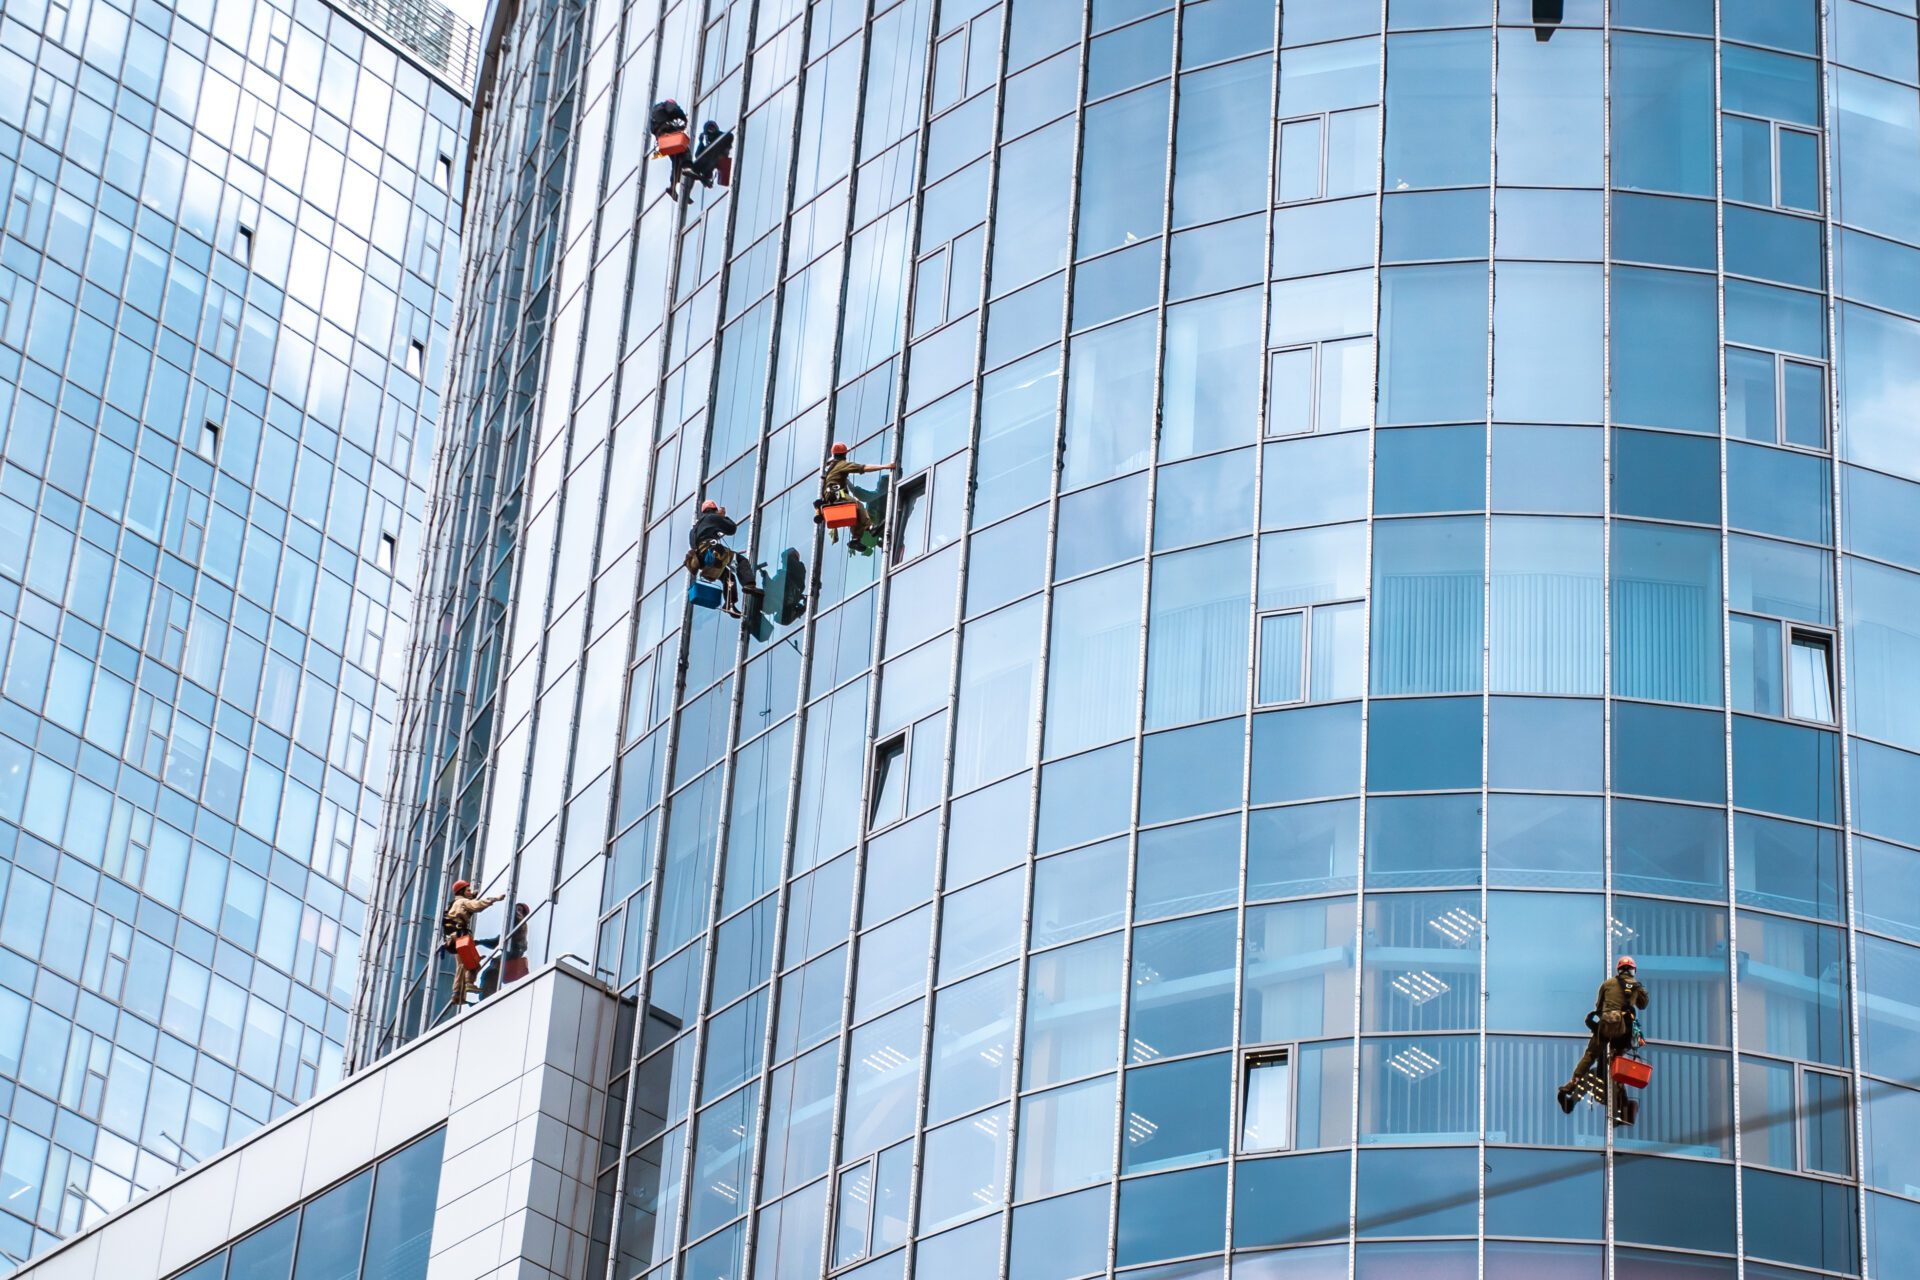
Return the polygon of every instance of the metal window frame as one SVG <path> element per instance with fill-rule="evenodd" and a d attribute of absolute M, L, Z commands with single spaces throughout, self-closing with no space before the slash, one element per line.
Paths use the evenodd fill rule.
<path fill-rule="evenodd" d="M 1243 1045 L 1236 1057 L 1236 1072 L 1233 1105 L 1231 1150 L 1239 1157 L 1267 1155 L 1294 1151 L 1297 1147 L 1298 1065 L 1298 1041 Z M 1273 1146 L 1249 1147 L 1245 1139 L 1247 1100 L 1251 1093 L 1251 1078 L 1254 1071 L 1281 1064 L 1286 1066 L 1284 1103 L 1287 1119 L 1286 1142 Z"/>

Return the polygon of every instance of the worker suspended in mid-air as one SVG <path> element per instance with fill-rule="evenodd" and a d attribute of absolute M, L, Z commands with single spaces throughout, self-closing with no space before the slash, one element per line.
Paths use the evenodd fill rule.
<path fill-rule="evenodd" d="M 840 529 L 848 528 L 855 549 L 871 552 L 879 541 L 870 535 L 874 532 L 872 515 L 866 503 L 851 488 L 851 477 L 862 474 L 899 470 L 898 463 L 862 464 L 850 461 L 848 445 L 837 442 L 832 445 L 830 457 L 823 469 L 821 479 L 821 495 L 815 504 L 820 519 L 827 525 L 829 540 L 838 543 Z"/>
<path fill-rule="evenodd" d="M 731 154 L 734 137 L 732 131 L 724 131 L 712 120 L 704 122 L 697 146 L 687 132 L 689 121 L 684 109 L 671 98 L 653 104 L 648 126 L 655 143 L 654 156 L 670 159 L 669 195 L 676 201 L 684 199 L 696 181 L 706 187 L 730 185 L 732 167 Z"/>
<path fill-rule="evenodd" d="M 737 525 L 717 502 L 709 500 L 702 503 L 690 530 L 690 546 L 685 565 L 695 580 L 689 590 L 689 598 L 697 605 L 712 607 L 717 602 L 710 597 L 717 590 L 720 597 L 717 603 L 731 616 L 741 617 L 740 591 L 743 585 L 740 579 L 742 560 L 722 539 L 737 533 Z"/>
<path fill-rule="evenodd" d="M 503 900 L 501 896 L 487 897 L 474 897 L 472 884 L 463 878 L 452 884 L 450 900 L 442 919 L 443 949 L 454 956 L 456 963 L 452 1000 L 456 1006 L 465 1004 L 467 996 L 476 989 L 476 976 L 482 963 L 478 944 L 473 936 L 473 920 L 479 913 Z"/>
<path fill-rule="evenodd" d="M 1617 963 L 1615 975 L 1601 983 L 1593 1009 L 1587 1020 L 1591 1030 L 1590 1040 L 1569 1081 L 1557 1090 L 1557 1100 L 1563 1112 L 1570 1113 L 1580 1096 L 1603 1096 L 1613 1061 L 1633 1052 L 1642 1041 L 1636 1011 L 1645 1009 L 1650 999 L 1646 987 L 1637 980 L 1635 962 L 1631 956 L 1622 956 Z M 1621 1088 L 1615 1092 L 1614 1124 L 1632 1124 L 1637 1107 Z"/>

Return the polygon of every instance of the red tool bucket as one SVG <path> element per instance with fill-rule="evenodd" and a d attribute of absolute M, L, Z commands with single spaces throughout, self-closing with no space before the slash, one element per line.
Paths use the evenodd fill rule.
<path fill-rule="evenodd" d="M 689 154 L 692 144 L 689 135 L 681 130 L 659 134 L 656 138 L 656 154 L 665 157 Z"/>
<path fill-rule="evenodd" d="M 1612 1077 L 1617 1083 L 1635 1088 L 1645 1088 L 1650 1082 L 1652 1075 L 1652 1068 L 1650 1064 L 1639 1059 L 1621 1056 L 1613 1058 L 1611 1066 Z"/>
<path fill-rule="evenodd" d="M 827 505 L 822 508 L 822 518 L 827 527 L 835 529 L 853 528 L 858 524 L 860 508 L 857 503 L 837 503 Z"/>
<path fill-rule="evenodd" d="M 481 965 L 480 953 L 477 945 L 471 935 L 459 935 L 454 940 L 453 949 L 461 965 L 470 972 L 477 972 Z"/>

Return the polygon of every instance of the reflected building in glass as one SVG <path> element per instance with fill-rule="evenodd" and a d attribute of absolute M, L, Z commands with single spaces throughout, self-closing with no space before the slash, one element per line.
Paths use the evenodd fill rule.
<path fill-rule="evenodd" d="M 474 134 L 464 299 L 364 995 L 350 1053 L 371 1062 L 450 1014 L 438 916 L 456 876 L 526 906 L 529 959 L 581 954 L 630 1002 L 598 1184 L 605 1275 L 910 1280 L 1088 1277 L 1767 1277 L 1901 1272 L 1920 1251 L 1920 700 L 1920 68 L 1912 6 L 1802 0 L 1290 0 L 818 0 L 529 1 L 496 9 Z M 1586 1043 L 1582 1018 L 1619 954 L 1638 959 L 1654 1078 L 1630 1129 L 1553 1099 Z M 667 96 L 738 134 L 733 180 L 675 204 L 645 136 L 650 104 Z M 745 624 L 688 602 L 687 530 L 705 499 L 741 520 L 734 545 L 769 577 Z M 829 442 L 900 471 L 859 477 L 886 547 L 866 556 L 814 523 Z"/>
<path fill-rule="evenodd" d="M 0 1267 L 3 1271 L 299 1104 L 341 1074 L 403 658 L 453 291 L 472 30 L 435 3 L 8 0 L 0 17 L 0 892 Z"/>

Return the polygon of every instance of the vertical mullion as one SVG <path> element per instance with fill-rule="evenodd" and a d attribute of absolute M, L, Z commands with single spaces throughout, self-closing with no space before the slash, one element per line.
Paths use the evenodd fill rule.
<path fill-rule="evenodd" d="M 1136 714 L 1132 734 L 1133 762 L 1129 808 L 1128 858 L 1121 930 L 1122 951 L 1113 1131 L 1114 1172 L 1110 1183 L 1108 1269 L 1118 1266 L 1119 1206 L 1126 1126 L 1125 1090 L 1128 1076 L 1130 1031 L 1133 1017 L 1132 974 L 1145 726 L 1148 710 L 1148 676 L 1156 504 L 1164 419 L 1165 341 L 1173 231 L 1173 201 L 1177 170 L 1175 156 L 1181 83 L 1179 71 L 1185 12 L 1175 9 L 1169 70 L 1169 93 L 1161 235 L 1162 255 L 1157 282 L 1151 459 L 1144 508 L 1144 537 Z"/>
<path fill-rule="evenodd" d="M 1035 676 L 1035 721 L 1020 929 L 1016 950 L 1015 990 L 1009 1039 L 1009 1073 L 1005 1149 L 1001 1172 L 1002 1225 L 997 1274 L 1008 1274 L 1011 1268 L 1020 1116 L 1032 946 L 1032 924 L 1038 872 L 1038 828 L 1046 752 L 1047 701 L 1051 683 L 1051 631 L 1055 600 L 1054 569 L 1057 563 L 1059 514 L 1064 478 L 1066 420 L 1071 360 L 1073 285 L 1077 278 L 1077 229 L 1085 145 L 1086 90 L 1091 21 L 1091 0 L 1082 0 L 1075 80 L 1072 153 L 1065 234 L 1068 246 L 1058 362 L 1059 374 L 1054 413 L 1055 446 L 1049 482 L 1047 528 L 1042 555 L 1040 638 Z M 1004 86 L 1011 28 L 1009 17 L 1008 38 L 1003 40 L 1001 75 Z M 932 1067 L 931 1046 L 927 1054 L 929 1083 Z M 957 733 L 957 723 L 949 723 L 949 734 Z"/>

